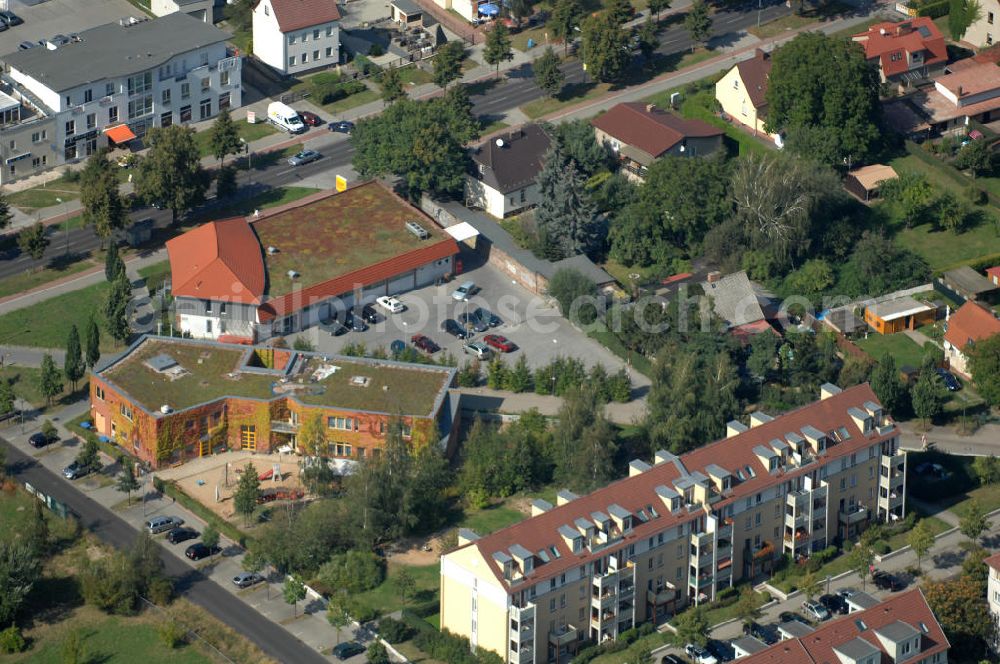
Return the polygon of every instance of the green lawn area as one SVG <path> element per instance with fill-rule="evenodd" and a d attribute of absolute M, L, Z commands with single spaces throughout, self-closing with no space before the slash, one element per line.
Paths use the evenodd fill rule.
<path fill-rule="evenodd" d="M 105 281 L 88 287 L 56 296 L 39 302 L 32 306 L 15 310 L 0 316 L 0 338 L 7 344 L 59 349 L 64 348 L 72 323 L 82 330 L 92 315 L 101 327 L 101 352 L 120 350 L 105 329 L 101 313 L 109 285 Z"/>
<path fill-rule="evenodd" d="M 524 520 L 527 516 L 522 512 L 502 504 L 479 510 L 467 510 L 463 518 L 457 526 L 464 528 L 469 528 L 481 536 L 486 535 Z"/>
<path fill-rule="evenodd" d="M 947 501 L 949 510 L 960 516 L 963 515 L 971 499 L 977 500 L 981 508 L 986 512 L 1000 509 L 1000 485 L 996 484 L 977 487 L 953 498 L 951 501 Z"/>
<path fill-rule="evenodd" d="M 474 59 L 470 57 L 466 57 L 461 63 L 461 71 L 464 73 L 477 67 L 481 64 Z"/>
<path fill-rule="evenodd" d="M 395 563 L 390 560 L 388 564 L 386 580 L 379 586 L 371 590 L 353 596 L 352 601 L 362 606 L 377 610 L 382 615 L 386 615 L 403 608 L 404 604 L 395 580 L 400 570 L 405 567 L 411 575 L 415 582 L 415 590 L 409 603 L 429 603 L 437 598 L 440 584 L 440 568 L 438 564 L 423 566 L 406 566 Z"/>
<path fill-rule="evenodd" d="M 935 536 L 951 528 L 948 524 L 939 518 L 932 516 L 928 516 L 921 519 L 925 524 L 932 535 Z M 892 550 L 896 550 L 908 545 L 907 540 L 908 532 L 903 532 L 893 535 L 884 541 L 888 543 Z"/>
<path fill-rule="evenodd" d="M 527 42 L 529 39 L 533 40 L 535 46 L 546 42 L 545 36 L 547 29 L 544 25 L 537 27 L 523 30 L 511 37 L 511 41 L 513 48 L 523 52 L 528 51 Z M 556 44 L 553 48 L 557 46 L 562 46 Z"/>
<path fill-rule="evenodd" d="M 338 100 L 332 103 L 323 106 L 323 108 L 332 113 L 336 114 L 369 103 L 380 100 L 380 93 L 370 88 L 360 92 Z"/>
<path fill-rule="evenodd" d="M 481 135 L 486 135 L 499 130 L 509 127 L 509 124 L 501 120 L 494 120 L 483 127 L 480 131 Z"/>
<path fill-rule="evenodd" d="M 806 11 L 802 14 L 791 14 L 763 24 L 759 27 L 751 27 L 748 32 L 762 39 L 770 38 L 788 31 L 801 28 L 813 23 L 830 19 L 852 8 L 840 2 L 830 2 L 818 9 Z M 864 30 L 858 28 L 853 28 L 852 35 Z"/>
<path fill-rule="evenodd" d="M 415 65 L 410 65 L 399 69 L 400 80 L 404 86 L 409 85 L 420 85 L 432 81 L 432 75 L 428 72 Z"/>
<path fill-rule="evenodd" d="M 65 175 L 39 186 L 8 194 L 7 199 L 10 204 L 27 212 L 37 209 L 59 205 L 57 198 L 61 198 L 63 202 L 77 199 L 80 194 L 79 182 L 70 182 Z"/>
<path fill-rule="evenodd" d="M 0 297 L 5 297 L 29 291 L 55 280 L 70 276 L 81 272 L 96 265 L 95 261 L 89 260 L 84 260 L 57 267 L 48 267 L 38 270 L 26 272 L 0 279 Z"/>
<path fill-rule="evenodd" d="M 6 541 L 24 530 L 32 517 L 34 498 L 19 488 L 10 493 L 4 492 L 0 494 L 0 522 L 4 526 L 0 531 L 0 538 Z M 70 523 L 65 521 L 46 509 L 44 512 L 54 539 L 58 540 L 72 536 L 73 529 Z M 4 661 L 1 657 L 0 661 Z"/>
<path fill-rule="evenodd" d="M 238 129 L 240 137 L 249 142 L 277 133 L 277 129 L 268 122 L 259 122 L 251 124 L 242 119 L 233 118 Z M 208 156 L 212 154 L 211 140 L 211 128 L 196 133 L 194 137 L 199 153 L 203 157 Z"/>
<path fill-rule="evenodd" d="M 531 119 L 535 119 L 563 109 L 607 94 L 611 88 L 611 84 L 603 83 L 585 82 L 587 83 L 570 84 L 566 85 L 557 97 L 544 97 L 527 103 L 520 107 L 521 111 Z"/>
<path fill-rule="evenodd" d="M 919 369 L 923 353 L 923 349 L 903 333 L 882 335 L 872 332 L 867 339 L 858 340 L 856 344 L 877 360 L 887 352 L 894 357 L 897 367 L 908 365 Z"/>
<path fill-rule="evenodd" d="M 154 292 L 160 287 L 170 274 L 170 264 L 168 259 L 145 267 L 138 270 L 139 276 L 143 278 L 150 293 Z"/>
<path fill-rule="evenodd" d="M 631 368 L 647 376 L 652 376 L 653 367 L 651 361 L 644 356 L 632 351 L 629 351 L 617 337 L 600 323 L 596 323 L 587 331 L 587 335 L 601 344 L 620 357 L 625 359 L 630 363 Z"/>

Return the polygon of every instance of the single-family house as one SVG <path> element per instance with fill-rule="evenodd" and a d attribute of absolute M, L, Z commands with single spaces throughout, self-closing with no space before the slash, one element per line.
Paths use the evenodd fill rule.
<path fill-rule="evenodd" d="M 150 0 L 150 10 L 157 17 L 177 12 L 183 12 L 201 21 L 212 24 L 221 18 L 221 8 L 225 6 L 225 0 Z"/>
<path fill-rule="evenodd" d="M 471 150 L 472 163 L 465 182 L 465 198 L 467 206 L 482 209 L 494 217 L 501 218 L 538 205 L 538 187 L 535 180 L 542 168 L 544 156 L 549 149 L 551 141 L 543 129 L 538 124 L 528 124 L 488 140 Z"/>
<path fill-rule="evenodd" d="M 619 103 L 592 121 L 597 141 L 606 144 L 618 158 L 626 176 L 636 180 L 643 180 L 648 168 L 655 160 L 667 155 L 695 157 L 711 154 L 721 149 L 724 130 L 700 120 L 685 119 L 650 104 L 638 102 Z"/>
<path fill-rule="evenodd" d="M 988 280 L 995 284 L 1000 285 L 1000 266 L 996 266 L 986 269 L 986 275 Z"/>
<path fill-rule="evenodd" d="M 867 324 L 880 334 L 890 334 L 906 330 L 912 330 L 924 325 L 934 322 L 936 315 L 935 307 L 907 296 L 868 305 L 865 309 L 865 320 Z"/>
<path fill-rule="evenodd" d="M 969 266 L 963 266 L 945 272 L 937 279 L 935 287 L 956 299 L 963 302 L 968 300 L 984 302 L 995 303 L 1000 295 L 1000 287 Z"/>
<path fill-rule="evenodd" d="M 967 350 L 976 342 L 1000 334 L 1000 322 L 991 310 L 976 302 L 968 301 L 953 314 L 948 317 L 946 330 L 943 341 L 945 356 L 952 370 L 966 378 L 970 377 L 967 368 Z"/>
<path fill-rule="evenodd" d="M 745 338 L 763 332 L 775 334 L 777 333 L 767 320 L 760 303 L 760 299 L 744 270 L 723 276 L 717 272 L 709 273 L 707 280 L 701 284 L 704 294 L 711 302 L 715 315 L 728 325 L 728 330 L 738 337 Z"/>
<path fill-rule="evenodd" d="M 1000 34 L 997 30 L 997 21 L 1000 16 L 1000 0 L 978 0 L 977 4 L 979 8 L 978 18 L 968 26 L 962 40 L 978 48 L 991 47 L 994 43 L 994 36 Z"/>
<path fill-rule="evenodd" d="M 337 65 L 340 61 L 340 27 L 341 13 L 335 0 L 257 0 L 252 10 L 253 52 L 256 57 L 284 75 L 293 75 L 315 69 Z"/>
<path fill-rule="evenodd" d="M 916 17 L 899 23 L 889 22 L 875 23 L 865 32 L 853 35 L 852 39 L 863 47 L 868 60 L 877 64 L 882 82 L 891 82 L 903 85 L 911 85 L 943 73 L 948 57 L 944 38 L 930 17 Z"/>
<path fill-rule="evenodd" d="M 764 128 L 767 106 L 766 95 L 769 76 L 772 64 L 769 54 L 757 48 L 753 57 L 739 62 L 716 83 L 716 99 L 729 117 L 753 130 L 754 134 L 767 134 Z M 771 139 L 777 139 L 776 133 Z"/>
<path fill-rule="evenodd" d="M 844 183 L 845 188 L 861 200 L 866 202 L 878 196 L 881 183 L 898 178 L 898 175 L 891 166 L 882 164 L 872 164 L 849 172 Z"/>

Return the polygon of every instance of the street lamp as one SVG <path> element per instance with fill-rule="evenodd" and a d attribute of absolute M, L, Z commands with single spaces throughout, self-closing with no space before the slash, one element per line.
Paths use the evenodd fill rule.
<path fill-rule="evenodd" d="M 247 154 L 248 162 L 248 186 L 252 186 L 252 157 L 253 155 L 250 149 L 249 143 L 242 137 L 239 138 L 240 142 L 243 146 L 245 154 Z"/>
<path fill-rule="evenodd" d="M 69 232 L 69 220 L 68 215 L 65 221 L 65 254 L 68 255 L 69 249 L 69 240 L 68 236 Z M 63 199 L 58 197 L 55 199 L 60 206 L 63 204 Z M 67 210 L 63 210 L 64 214 L 68 214 Z M 68 210 L 68 205 L 66 207 Z"/>

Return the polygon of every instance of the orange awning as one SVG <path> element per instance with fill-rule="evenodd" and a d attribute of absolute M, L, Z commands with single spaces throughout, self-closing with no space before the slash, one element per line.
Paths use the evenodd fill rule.
<path fill-rule="evenodd" d="M 118 125 L 104 130 L 104 133 L 108 136 L 110 140 L 117 144 L 122 144 L 127 142 L 136 138 L 136 136 L 127 125 Z"/>

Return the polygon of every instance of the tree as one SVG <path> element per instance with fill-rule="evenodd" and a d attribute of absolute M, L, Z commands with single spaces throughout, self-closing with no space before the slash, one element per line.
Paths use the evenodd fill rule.
<path fill-rule="evenodd" d="M 1000 405 L 1000 333 L 974 342 L 967 345 L 964 351 L 968 358 L 967 365 L 978 392 L 991 406 Z"/>
<path fill-rule="evenodd" d="M 863 584 L 863 589 L 865 588 L 867 579 L 871 573 L 874 560 L 874 552 L 870 543 L 863 536 L 858 544 L 850 551 L 848 561 L 850 569 L 858 575 Z"/>
<path fill-rule="evenodd" d="M 696 606 L 677 615 L 672 624 L 675 628 L 674 641 L 678 644 L 685 644 L 692 643 L 702 647 L 706 645 L 711 627 L 700 606 Z"/>
<path fill-rule="evenodd" d="M 256 507 L 260 492 L 260 482 L 257 470 L 252 463 L 248 463 L 244 468 L 242 473 L 239 479 L 237 487 L 234 493 L 234 505 L 236 512 L 243 516 L 245 524 L 249 526 L 249 520 Z"/>
<path fill-rule="evenodd" d="M 119 343 L 126 341 L 131 333 L 128 313 L 132 290 L 131 283 L 126 273 L 122 270 L 111 285 L 106 297 L 104 311 L 106 324 L 112 338 Z"/>
<path fill-rule="evenodd" d="M 690 6 L 684 20 L 684 26 L 693 42 L 691 48 L 694 53 L 695 44 L 702 44 L 706 42 L 711 34 L 712 22 L 708 5 L 702 0 L 694 0 Z"/>
<path fill-rule="evenodd" d="M 629 0 L 604 0 L 605 12 L 609 16 L 620 25 L 627 23 L 633 16 L 635 11 Z"/>
<path fill-rule="evenodd" d="M 311 411 L 302 421 L 296 439 L 305 454 L 311 456 L 324 457 L 328 455 L 328 443 L 323 419 L 319 411 Z"/>
<path fill-rule="evenodd" d="M 293 606 L 293 617 L 297 615 L 297 602 L 302 601 L 306 596 L 306 591 L 304 583 L 299 575 L 291 575 L 285 581 L 283 587 L 283 597 L 285 602 Z"/>
<path fill-rule="evenodd" d="M 670 0 L 649 0 L 648 5 L 648 9 L 655 17 L 658 21 L 661 12 L 670 8 L 671 4 Z"/>
<path fill-rule="evenodd" d="M 382 89 L 381 96 L 383 101 L 387 106 L 406 96 L 401 77 L 397 68 L 390 66 L 381 72 L 378 79 Z"/>
<path fill-rule="evenodd" d="M 100 358 L 100 332 L 95 320 L 91 318 L 88 323 L 86 344 L 86 366 L 91 369 L 96 365 Z"/>
<path fill-rule="evenodd" d="M 488 65 L 495 66 L 497 78 L 499 76 L 499 66 L 502 62 L 512 60 L 513 56 L 512 43 L 510 37 L 509 31 L 505 24 L 497 22 L 487 34 L 484 46 L 483 55 L 484 60 Z"/>
<path fill-rule="evenodd" d="M 89 660 L 83 640 L 80 628 L 72 628 L 64 638 L 60 650 L 62 664 L 84 664 Z"/>
<path fill-rule="evenodd" d="M 593 127 L 587 120 L 574 120 L 554 124 L 544 124 L 544 131 L 556 145 L 561 158 L 565 161 L 573 161 L 582 174 L 588 178 L 602 171 L 606 171 L 613 161 L 606 146 L 596 140 Z"/>
<path fill-rule="evenodd" d="M 438 49 L 434 56 L 433 65 L 433 82 L 444 90 L 451 82 L 460 78 L 462 62 L 465 57 L 465 49 L 462 41 L 451 41 Z"/>
<path fill-rule="evenodd" d="M 129 223 L 128 208 L 119 191 L 117 166 L 107 159 L 108 149 L 101 149 L 90 156 L 80 175 L 80 197 L 82 208 L 82 218 L 84 225 L 93 227 L 96 235 L 101 239 L 102 244 L 111 237 L 115 231 L 126 227 Z"/>
<path fill-rule="evenodd" d="M 224 199 L 234 195 L 238 191 L 237 173 L 235 168 L 232 165 L 220 167 L 216 173 L 216 197 L 219 199 Z"/>
<path fill-rule="evenodd" d="M 952 645 L 951 653 L 956 661 L 968 661 L 985 655 L 988 647 L 995 642 L 997 626 L 982 591 L 978 584 L 972 579 L 964 576 L 954 580 L 931 582 L 923 586 L 924 594 L 929 605 Z"/>
<path fill-rule="evenodd" d="M 989 568 L 984 562 L 986 558 L 990 557 L 991 552 L 984 547 L 977 543 L 973 544 L 963 543 L 961 547 L 966 550 L 966 555 L 962 562 L 962 575 L 967 578 L 975 582 L 979 588 L 982 596 L 986 595 L 988 588 Z"/>
<path fill-rule="evenodd" d="M 842 287 L 845 294 L 854 296 L 875 293 L 889 292 L 927 282 L 930 277 L 930 270 L 926 262 L 915 254 L 903 248 L 880 232 L 876 233 L 865 231 L 857 242 L 847 264 L 842 269 L 839 283 Z"/>
<path fill-rule="evenodd" d="M 22 542 L 5 538 L 0 540 L 0 624 L 5 625 L 12 624 L 25 599 L 40 576 L 40 560 L 31 547 Z"/>
<path fill-rule="evenodd" d="M 83 446 L 75 459 L 77 465 L 95 472 L 100 470 L 101 466 L 98 441 L 96 435 L 92 431 L 88 431 L 85 437 Z"/>
<path fill-rule="evenodd" d="M 937 198 L 935 205 L 935 210 L 939 227 L 946 230 L 950 230 L 957 233 L 963 230 L 970 215 L 970 210 L 968 204 L 950 192 L 946 192 Z"/>
<path fill-rule="evenodd" d="M 568 389 L 557 417 L 560 425 L 554 434 L 553 451 L 556 478 L 574 490 L 588 490 L 606 483 L 614 476 L 613 461 L 617 448 L 614 434 L 597 397 L 597 391 L 592 384 Z"/>
<path fill-rule="evenodd" d="M 220 538 L 220 533 L 217 527 L 212 523 L 208 523 L 203 530 L 201 537 L 202 543 L 212 551 L 213 557 L 215 548 L 219 546 Z"/>
<path fill-rule="evenodd" d="M 202 202 L 209 183 L 209 178 L 201 166 L 199 150 L 194 140 L 194 130 L 181 124 L 161 128 L 155 127 L 146 132 L 143 143 L 149 148 L 146 155 L 140 160 L 134 174 L 133 181 L 136 194 L 149 204 L 159 204 L 171 210 L 173 223 L 177 221 L 178 217 Z"/>
<path fill-rule="evenodd" d="M 629 38 L 628 32 L 609 13 L 598 13 L 587 18 L 582 24 L 581 54 L 586 70 L 593 78 L 602 82 L 618 81 L 624 74 L 630 61 L 630 54 L 628 46 Z"/>
<path fill-rule="evenodd" d="M 401 599 L 405 606 L 408 599 L 412 596 L 416 586 L 415 580 L 407 567 L 401 567 L 394 580 L 396 586 L 400 593 Z"/>
<path fill-rule="evenodd" d="M 595 252 L 602 243 L 602 229 L 596 214 L 596 210 L 585 189 L 583 179 L 574 161 L 564 165 L 560 150 L 551 147 L 545 158 L 545 162 L 536 180 L 539 190 L 539 202 L 535 217 L 539 232 L 543 236 L 547 257 L 554 260 L 571 257 L 581 253 Z"/>
<path fill-rule="evenodd" d="M 47 405 L 52 405 L 55 398 L 61 394 L 63 389 L 62 374 L 56 366 L 54 361 L 51 355 L 47 353 L 43 355 L 40 369 L 39 386 L 40 393 L 46 398 Z"/>
<path fill-rule="evenodd" d="M 922 559 L 930 550 L 936 540 L 924 520 L 919 520 L 907 535 L 907 543 L 918 559 L 918 570 L 922 570 Z"/>
<path fill-rule="evenodd" d="M 841 165 L 850 161 L 860 163 L 874 154 L 881 136 L 880 125 L 881 107 L 879 101 L 880 82 L 877 67 L 866 60 L 864 52 L 858 43 L 817 32 L 801 34 L 774 52 L 766 96 L 768 111 L 765 129 L 770 133 L 787 131 L 787 147 L 792 152 L 831 165 Z"/>
<path fill-rule="evenodd" d="M 969 170 L 974 179 L 981 174 L 989 173 L 993 170 L 994 156 L 992 149 L 986 140 L 972 140 L 959 150 L 954 163 L 958 169 Z"/>
<path fill-rule="evenodd" d="M 108 247 L 105 258 L 105 270 L 106 280 L 110 283 L 114 282 L 119 272 L 125 270 L 124 262 L 121 258 L 118 248 L 117 243 L 111 242 Z"/>
<path fill-rule="evenodd" d="M 11 209 L 6 195 L 0 193 L 0 229 L 7 228 L 12 223 L 13 217 L 13 213 Z"/>
<path fill-rule="evenodd" d="M 949 7 L 948 20 L 949 31 L 953 40 L 958 41 L 962 40 L 968 27 L 981 18 L 981 6 L 978 0 L 950 0 Z"/>
<path fill-rule="evenodd" d="M 12 413 L 15 409 L 15 402 L 16 398 L 11 381 L 5 378 L 0 378 L 0 414 Z"/>
<path fill-rule="evenodd" d="M 33 501 L 32 516 L 25 526 L 21 534 L 23 540 L 31 549 L 40 560 L 48 553 L 50 533 L 49 524 L 45 512 L 46 509 L 40 500 Z"/>
<path fill-rule="evenodd" d="M 524 19 L 530 17 L 534 11 L 534 7 L 531 0 L 511 0 L 507 5 L 508 10 L 513 18 L 516 20 L 519 27 Z"/>
<path fill-rule="evenodd" d="M 650 16 L 648 15 L 644 24 L 633 33 L 638 41 L 638 46 L 646 65 L 651 63 L 655 54 L 656 50 L 659 46 L 659 42 L 657 36 L 657 27 Z"/>
<path fill-rule="evenodd" d="M 901 379 L 893 356 L 887 352 L 879 358 L 871 377 L 871 386 L 879 400 L 889 413 L 899 413 L 905 406 L 905 387 Z"/>
<path fill-rule="evenodd" d="M 32 225 L 24 227 L 18 234 L 17 239 L 17 243 L 20 250 L 36 261 L 42 258 L 49 244 L 49 240 L 46 234 L 46 228 L 40 221 Z"/>
<path fill-rule="evenodd" d="M 968 502 L 963 514 L 961 515 L 959 525 L 959 531 L 971 541 L 977 543 L 982 534 L 991 527 L 991 523 L 977 500 L 972 497 Z"/>
<path fill-rule="evenodd" d="M 546 25 L 552 32 L 555 39 L 562 39 L 564 43 L 564 50 L 568 52 L 569 43 L 584 11 L 580 4 L 579 0 L 556 0 L 552 13 Z"/>
<path fill-rule="evenodd" d="M 337 636 L 335 640 L 340 641 L 339 634 L 341 629 L 350 624 L 350 617 L 347 611 L 346 604 L 347 599 L 346 594 L 343 590 L 339 590 L 332 595 L 328 601 L 326 617 L 330 625 L 335 627 Z"/>
<path fill-rule="evenodd" d="M 533 62 L 534 81 L 543 92 L 550 97 L 556 97 L 562 89 L 565 81 L 565 76 L 560 68 L 560 60 L 551 47 L 546 48 L 542 55 Z"/>
<path fill-rule="evenodd" d="M 117 479 L 116 488 L 119 492 L 123 492 L 127 494 L 127 504 L 130 505 L 130 501 L 131 493 L 140 490 L 140 484 L 137 478 L 133 459 L 130 456 L 124 455 L 121 461 L 121 470 Z"/>
<path fill-rule="evenodd" d="M 596 289 L 592 281 L 579 271 L 569 268 L 561 268 L 555 272 L 548 285 L 548 294 L 556 300 L 563 316 L 577 324 L 589 324 L 594 322 L 600 312 L 597 304 Z"/>
<path fill-rule="evenodd" d="M 220 169 L 224 164 L 224 160 L 227 155 L 243 152 L 243 144 L 240 139 L 239 130 L 234 122 L 228 109 L 222 109 L 217 116 L 210 129 L 210 142 L 212 153 L 220 162 Z"/>
<path fill-rule="evenodd" d="M 77 382 L 85 375 L 86 367 L 83 360 L 79 334 L 76 325 L 72 324 L 68 337 L 64 362 L 64 373 L 66 377 L 71 383 L 72 387 L 72 391 L 76 391 Z"/>
<path fill-rule="evenodd" d="M 924 221 L 934 201 L 935 192 L 933 188 L 924 176 L 915 173 L 902 171 L 897 178 L 884 181 L 879 186 L 879 192 L 883 199 L 894 203 L 899 206 L 902 213 L 907 227 L 920 224 Z"/>
<path fill-rule="evenodd" d="M 736 609 L 737 617 L 741 620 L 744 625 L 748 625 L 758 619 L 762 614 L 760 598 L 753 589 L 752 585 L 748 584 L 741 589 Z"/>
<path fill-rule="evenodd" d="M 938 375 L 932 368 L 924 368 L 920 373 L 917 381 L 913 387 L 911 395 L 912 408 L 915 415 L 922 420 L 925 427 L 935 417 L 942 412 L 945 400 L 944 390 Z"/>
<path fill-rule="evenodd" d="M 973 459 L 972 468 L 981 486 L 991 485 L 1000 481 L 1000 459 L 993 456 L 978 456 Z"/>
<path fill-rule="evenodd" d="M 391 661 L 385 647 L 381 642 L 376 640 L 371 644 L 368 647 L 366 654 L 366 661 L 370 664 L 389 664 Z"/>

